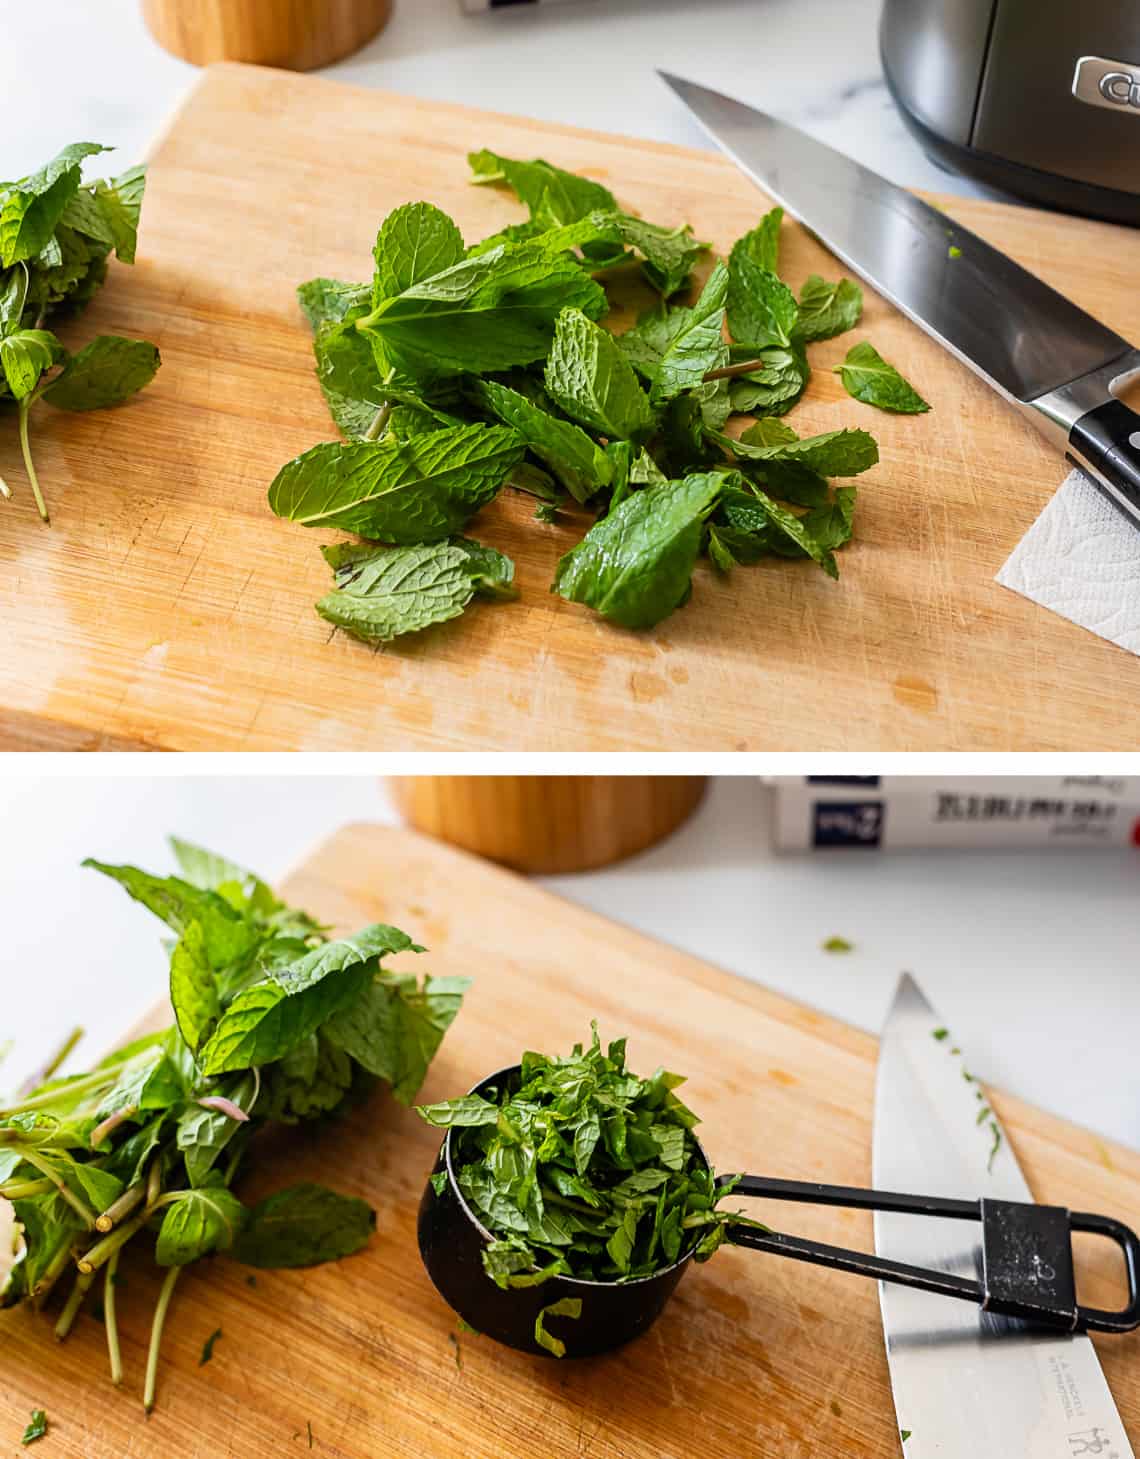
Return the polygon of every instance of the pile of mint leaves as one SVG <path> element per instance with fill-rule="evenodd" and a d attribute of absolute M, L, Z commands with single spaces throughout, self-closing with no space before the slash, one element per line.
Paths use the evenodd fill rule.
<path fill-rule="evenodd" d="M 662 1069 L 643 1079 L 626 1068 L 626 1038 L 602 1048 L 595 1023 L 590 1045 L 577 1044 L 566 1058 L 525 1052 L 516 1081 L 445 1102 L 416 1107 L 428 1124 L 451 1131 L 451 1162 L 461 1193 L 494 1239 L 482 1248 L 486 1275 L 502 1288 L 533 1287 L 561 1275 L 597 1282 L 623 1282 L 652 1275 L 691 1251 L 697 1261 L 707 1260 L 722 1242 L 729 1224 L 758 1224 L 716 1208 L 735 1183 L 717 1180 L 691 1133 L 699 1118 L 675 1094 L 684 1077 Z M 562 1344 L 548 1333 L 540 1313 L 535 1340 L 559 1357 Z M 443 1169 L 430 1178 L 437 1197 L 444 1195 L 449 1175 Z M 576 1315 L 560 1305 L 559 1316 Z"/>
<path fill-rule="evenodd" d="M 782 209 L 771 210 L 714 265 L 692 303 L 675 303 L 706 249 L 689 228 L 655 225 L 622 210 L 608 187 L 540 161 L 517 161 L 483 150 L 469 157 L 475 183 L 507 186 L 528 208 L 529 218 L 469 247 L 452 219 L 426 201 L 400 206 L 379 227 L 370 283 L 315 278 L 299 287 L 300 304 L 313 329 L 317 374 L 333 419 L 347 440 L 318 445 L 283 467 L 269 489 L 270 506 L 278 515 L 307 526 L 344 528 L 367 542 L 324 547 L 334 585 L 316 606 L 323 618 L 376 644 L 457 617 L 475 597 L 511 598 L 515 567 L 502 553 L 463 535 L 470 519 L 506 486 L 535 495 L 539 522 L 592 513 L 596 520 L 558 564 L 552 590 L 628 628 L 649 628 L 689 600 L 694 566 L 703 553 L 721 573 L 768 558 L 806 558 L 837 578 L 835 552 L 851 538 L 856 488 L 828 482 L 854 477 L 878 461 L 877 443 L 865 429 L 845 429 L 803 438 L 784 420 L 811 377 L 806 347 L 855 327 L 862 313 L 862 292 L 854 282 L 810 276 L 797 297 L 778 275 Z M 837 367 L 849 395 L 885 409 L 913 413 L 929 407 L 865 340 Z M 637 324 L 618 335 L 598 324 L 612 309 L 609 291 L 635 266 L 659 298 Z M 729 430 L 733 416 L 754 417 L 747 429 Z"/>
<path fill-rule="evenodd" d="M 461 1002 L 467 979 L 389 972 L 382 964 L 387 954 L 424 951 L 399 929 L 379 923 L 336 941 L 307 913 L 282 903 L 261 879 L 213 853 L 174 840 L 180 876 L 158 877 L 132 867 L 85 862 L 113 879 L 169 927 L 169 991 L 176 1024 L 121 1047 L 87 1074 L 59 1077 L 57 1057 L 39 1079 L 0 1109 L 0 1196 L 12 1202 L 22 1239 L 3 1294 L 4 1306 L 23 1301 L 40 1309 L 56 1288 L 68 1287 L 54 1331 L 66 1338 L 94 1284 L 100 1284 L 112 1380 L 123 1379 L 116 1311 L 119 1259 L 127 1244 L 144 1243 L 165 1275 L 155 1311 L 143 1395 L 148 1412 L 154 1403 L 160 1344 L 174 1285 L 185 1266 L 221 1251 L 254 1268 L 303 1267 L 351 1255 L 367 1243 L 376 1220 L 367 1203 L 314 1184 L 293 1185 L 247 1209 L 233 1189 L 259 1127 L 334 1117 L 358 1103 L 382 1080 L 405 1105 L 412 1101 Z"/>
<path fill-rule="evenodd" d="M 138 166 L 111 180 L 82 184 L 83 160 L 111 149 L 95 143 L 78 143 L 68 146 L 40 169 L 14 183 L 0 182 L 0 412 L 14 407 L 23 459 L 38 512 L 45 523 L 51 520 L 29 444 L 29 416 L 39 400 L 66 411 L 86 411 L 120 404 L 150 382 L 160 366 L 159 351 L 152 343 L 100 334 L 74 354 L 45 325 L 72 318 L 83 310 L 104 282 L 112 249 L 121 263 L 134 263 L 146 170 Z M 0 496 L 11 497 L 11 486 L 0 477 Z"/>

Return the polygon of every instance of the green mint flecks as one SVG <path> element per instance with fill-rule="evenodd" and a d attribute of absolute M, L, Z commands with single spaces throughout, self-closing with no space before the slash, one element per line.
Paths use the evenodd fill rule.
<path fill-rule="evenodd" d="M 204 1366 L 212 1360 L 215 1346 L 217 1342 L 223 1335 L 221 1327 L 219 1327 L 212 1332 L 205 1342 L 202 1351 L 199 1361 L 199 1367 Z"/>
<path fill-rule="evenodd" d="M 1002 1145 L 1003 1135 L 995 1113 L 986 1101 L 985 1095 L 980 1087 L 975 1090 L 975 1097 L 979 1104 L 976 1124 L 985 1129 L 990 1138 L 990 1143 L 987 1164 L 988 1171 L 992 1171 L 994 1161 Z M 941 1044 L 949 1039 L 949 1030 L 943 1026 L 932 1030 L 932 1037 Z M 978 1085 L 978 1078 L 964 1067 L 960 1071 L 965 1082 L 972 1085 Z M 953 1044 L 948 1051 L 949 1057 L 961 1058 L 961 1049 Z"/>
<path fill-rule="evenodd" d="M 843 954 L 853 952 L 855 944 L 841 936 L 829 936 L 822 944 L 823 950 L 830 953 Z"/>
<path fill-rule="evenodd" d="M 27 1446 L 46 1436 L 48 1432 L 48 1422 L 46 1412 L 42 1409 L 32 1410 L 31 1419 L 24 1431 L 21 1441 L 22 1446 Z"/>
<path fill-rule="evenodd" d="M 335 1117 L 385 1083 L 396 1099 L 410 1104 L 462 1001 L 467 980 L 390 971 L 387 956 L 424 951 L 404 931 L 382 923 L 334 940 L 314 917 L 281 901 L 262 879 L 227 859 L 181 841 L 172 843 L 179 874 L 161 877 L 135 867 L 89 862 L 165 923 L 173 1026 L 139 1037 L 83 1074 L 61 1077 L 57 1069 L 72 1039 L 30 1090 L 0 1111 L 0 1198 L 11 1199 L 25 1239 L 23 1256 L 9 1270 L 0 1299 L 39 1307 L 56 1285 L 72 1282 L 54 1331 L 66 1339 L 93 1283 L 100 1282 L 112 1382 L 124 1377 L 118 1330 L 119 1257 L 129 1242 L 141 1241 L 165 1273 L 154 1315 L 142 1394 L 148 1412 L 155 1404 L 161 1343 L 180 1271 L 204 1257 L 226 1254 L 256 1268 L 297 1267 L 341 1258 L 363 1249 L 374 1230 L 374 1215 L 367 1202 L 314 1185 L 293 1186 L 247 1208 L 235 1188 L 251 1142 L 263 1126 Z M 209 1362 L 218 1333 L 203 1348 L 202 1362 Z M 492 577 L 495 564 L 482 561 L 479 571 Z"/>
<path fill-rule="evenodd" d="M 931 409 L 928 404 L 901 375 L 895 367 L 884 360 L 868 341 L 863 341 L 851 348 L 842 364 L 834 369 L 840 374 L 845 390 L 854 398 L 889 412 L 909 414 L 923 413 Z"/>

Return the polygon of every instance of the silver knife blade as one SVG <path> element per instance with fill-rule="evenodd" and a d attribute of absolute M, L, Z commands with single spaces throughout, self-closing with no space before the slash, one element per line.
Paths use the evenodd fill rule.
<path fill-rule="evenodd" d="M 916 196 L 797 129 L 716 91 L 659 71 L 711 137 L 764 191 L 790 211 L 848 266 L 1007 398 L 1024 404 L 1106 366 L 1132 350 L 1129 343 L 992 246 Z"/>
<path fill-rule="evenodd" d="M 938 1295 L 880 1283 L 880 1302 L 899 1430 L 911 1432 L 902 1449 L 907 1459 L 1066 1459 L 1087 1453 L 1105 1459 L 1135 1459 L 1090 1338 L 1032 1331 L 1020 1323 Z M 1003 1130 L 988 1106 L 982 1088 L 969 1075 L 959 1047 L 942 1030 L 939 1017 L 910 975 L 902 976 L 884 1027 L 878 1063 L 873 1142 L 873 1184 L 878 1188 L 968 1198 L 1034 1199 Z M 977 1278 L 981 1275 L 980 1226 L 947 1219 L 910 1217 L 876 1212 L 875 1249 L 882 1257 Z"/>

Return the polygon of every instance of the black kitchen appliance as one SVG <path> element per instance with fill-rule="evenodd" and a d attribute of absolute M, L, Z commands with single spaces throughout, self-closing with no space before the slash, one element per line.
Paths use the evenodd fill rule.
<path fill-rule="evenodd" d="M 886 81 L 907 123 L 931 156 L 943 165 L 1042 206 L 1135 225 L 1140 223 L 1140 3 L 1136 0 L 885 0 L 879 38 Z"/>

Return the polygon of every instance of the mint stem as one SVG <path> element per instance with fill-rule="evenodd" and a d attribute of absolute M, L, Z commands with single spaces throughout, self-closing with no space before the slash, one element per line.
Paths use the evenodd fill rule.
<path fill-rule="evenodd" d="M 142 1201 L 146 1193 L 146 1187 L 144 1181 L 139 1181 L 128 1187 L 118 1198 L 99 1215 L 96 1221 L 96 1230 L 103 1234 L 109 1233 L 122 1219 L 130 1214 Z"/>
<path fill-rule="evenodd" d="M 114 1386 L 119 1386 L 122 1381 L 122 1368 L 116 1309 L 116 1276 L 120 1251 L 118 1249 L 113 1252 L 106 1265 L 104 1292 L 104 1319 L 107 1341 L 111 1380 Z"/>
<path fill-rule="evenodd" d="M 40 516 L 45 523 L 50 525 L 50 518 L 42 492 L 31 453 L 28 434 L 29 401 L 26 397 L 19 403 L 19 435 L 24 462 Z"/>
<path fill-rule="evenodd" d="M 31 1076 L 20 1089 L 20 1094 L 29 1094 L 35 1089 L 46 1083 L 56 1074 L 83 1036 L 84 1031 L 82 1027 L 76 1027 L 48 1061 L 37 1073 Z"/>
<path fill-rule="evenodd" d="M 392 401 L 386 401 L 381 404 L 363 436 L 363 440 L 373 442 L 379 439 L 383 433 L 392 412 L 393 406 Z"/>
<path fill-rule="evenodd" d="M 703 381 L 707 382 L 744 375 L 769 368 L 763 359 L 756 359 L 740 363 L 721 367 L 708 371 L 703 377 Z"/>
<path fill-rule="evenodd" d="M 144 1392 L 144 1409 L 149 1414 L 154 1408 L 158 1360 L 165 1320 L 175 1285 L 183 1269 L 176 1265 L 169 1270 L 163 1283 L 154 1314 L 147 1364 Z"/>
<path fill-rule="evenodd" d="M 95 1214 L 79 1196 L 75 1194 L 61 1178 L 56 1175 L 49 1163 L 33 1151 L 25 1150 L 21 1152 L 23 1160 L 41 1172 L 43 1176 L 52 1181 L 60 1196 L 81 1218 L 89 1230 L 94 1228 L 96 1219 Z"/>
<path fill-rule="evenodd" d="M 0 1185 L 0 1197 L 12 1201 L 31 1198 L 49 1192 L 55 1188 L 53 1180 L 45 1178 L 35 1180 L 9 1181 Z"/>
<path fill-rule="evenodd" d="M 95 1271 L 109 1260 L 145 1223 L 149 1218 L 149 1209 L 145 1209 L 139 1215 L 119 1226 L 108 1235 L 93 1245 L 80 1256 L 77 1263 L 80 1271 L 86 1273 Z"/>
<path fill-rule="evenodd" d="M 74 1284 L 54 1329 L 56 1339 L 62 1341 L 68 1336 L 85 1298 L 94 1280 L 94 1273 L 85 1273 L 81 1272 L 77 1276 Z"/>
<path fill-rule="evenodd" d="M 83 1078 L 70 1080 L 65 1091 L 69 1099 L 77 1094 L 103 1087 L 114 1082 L 115 1072 L 104 1069 L 93 1073 Z M 36 1096 L 25 1099 L 16 1104 L 0 1109 L 0 1118 L 48 1106 L 60 1100 L 62 1091 L 57 1088 Z"/>

